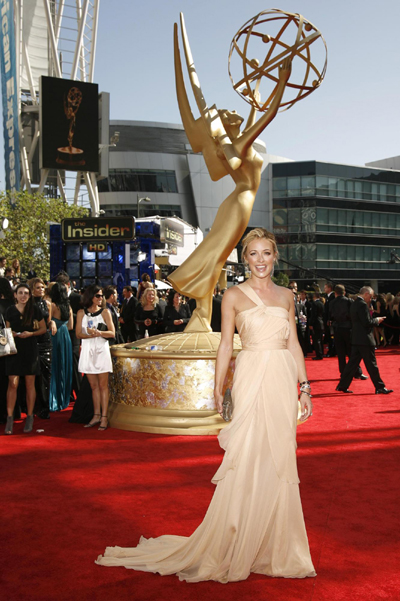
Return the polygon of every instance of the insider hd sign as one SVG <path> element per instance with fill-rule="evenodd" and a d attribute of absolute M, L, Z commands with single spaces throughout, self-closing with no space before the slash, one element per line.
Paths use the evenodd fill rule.
<path fill-rule="evenodd" d="M 108 242 L 126 240 L 126 241 L 134 239 L 135 235 L 135 223 L 133 217 L 101 217 L 99 218 L 69 218 L 62 220 L 62 239 L 66 242 L 85 242 L 89 243 L 96 242 Z"/>

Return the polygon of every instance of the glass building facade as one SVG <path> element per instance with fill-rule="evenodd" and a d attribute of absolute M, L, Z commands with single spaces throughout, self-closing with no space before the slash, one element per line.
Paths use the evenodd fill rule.
<path fill-rule="evenodd" d="M 383 291 L 400 291 L 400 263 L 391 262 L 392 250 L 400 256 L 400 171 L 308 161 L 272 164 L 273 229 L 278 241 L 281 258 L 294 265 L 289 265 L 282 261 L 280 266 L 291 278 L 306 282 L 315 281 L 319 275 L 337 282 L 351 282 L 356 286 L 369 283 Z"/>
<path fill-rule="evenodd" d="M 168 192 L 177 193 L 178 189 L 176 179 L 175 172 L 171 170 L 129 169 L 109 169 L 109 177 L 98 182 L 99 192 Z"/>

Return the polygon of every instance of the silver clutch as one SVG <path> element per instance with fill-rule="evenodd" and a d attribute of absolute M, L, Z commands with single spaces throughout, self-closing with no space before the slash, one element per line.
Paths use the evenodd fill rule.
<path fill-rule="evenodd" d="M 230 388 L 227 388 L 225 392 L 224 397 L 222 408 L 222 416 L 224 420 L 228 422 L 232 419 L 233 407 L 231 392 Z"/>

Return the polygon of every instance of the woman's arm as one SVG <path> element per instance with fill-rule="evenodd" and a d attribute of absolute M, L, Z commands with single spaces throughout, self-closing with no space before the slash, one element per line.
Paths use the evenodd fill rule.
<path fill-rule="evenodd" d="M 299 343 L 295 319 L 295 312 L 292 292 L 287 290 L 286 294 L 290 302 L 289 315 L 289 325 L 290 329 L 287 347 L 294 358 L 297 366 L 297 375 L 299 383 L 308 381 L 303 353 Z M 306 393 L 301 393 L 300 397 L 301 409 L 301 421 L 303 421 L 311 415 L 313 406 L 310 398 Z M 310 388 L 308 392 L 312 392 Z"/>
<path fill-rule="evenodd" d="M 70 307 L 68 323 L 67 326 L 68 330 L 72 330 L 73 328 L 73 312 L 71 307 Z"/>
<path fill-rule="evenodd" d="M 38 320 L 39 322 L 39 327 L 38 329 L 31 332 L 29 331 L 22 331 L 20 335 L 19 334 L 19 338 L 25 339 L 25 338 L 41 336 L 47 332 L 47 327 L 44 318 L 40 319 L 42 320 Z"/>
<path fill-rule="evenodd" d="M 109 310 L 108 309 L 104 309 L 101 314 L 107 326 L 108 330 L 104 331 L 98 330 L 96 332 L 96 336 L 101 337 L 106 339 L 109 338 L 115 338 L 115 329 L 111 314 Z"/>
<path fill-rule="evenodd" d="M 157 324 L 164 323 L 164 317 L 161 308 L 159 304 L 156 305 L 157 309 Z"/>
<path fill-rule="evenodd" d="M 145 319 L 144 321 L 143 309 L 141 304 L 139 304 L 135 310 L 134 321 L 137 325 L 141 325 L 144 324 Z"/>
<path fill-rule="evenodd" d="M 78 311 L 77 316 L 76 326 L 75 330 L 76 336 L 79 339 L 86 339 L 93 338 L 93 336 L 89 335 L 88 334 L 83 332 L 82 326 L 82 322 L 84 314 L 84 310 L 82 309 Z"/>
<path fill-rule="evenodd" d="M 52 335 L 55 335 L 57 331 L 57 327 L 53 319 L 52 318 L 52 304 L 49 300 L 45 300 L 46 304 L 48 308 L 49 315 L 47 323 L 47 326 L 50 331 Z"/>
<path fill-rule="evenodd" d="M 262 117 L 248 129 L 246 129 L 243 133 L 234 143 L 235 149 L 242 158 L 245 155 L 247 150 L 255 140 L 276 116 L 288 81 L 291 73 L 291 60 L 288 56 L 282 63 L 279 68 L 279 79 L 276 85 L 274 97 L 269 107 Z"/>
<path fill-rule="evenodd" d="M 183 323 L 183 324 L 187 324 L 189 321 L 191 316 L 190 307 L 186 304 L 182 305 L 181 306 L 181 312 L 180 310 L 181 315 L 181 319 Z"/>
<path fill-rule="evenodd" d="M 168 327 L 174 325 L 173 312 L 173 307 L 167 305 L 165 309 L 163 320 L 163 324 Z"/>
<path fill-rule="evenodd" d="M 221 315 L 222 319 L 221 328 L 221 341 L 218 349 L 215 368 L 215 375 L 214 396 L 218 413 L 222 412 L 223 395 L 222 392 L 225 379 L 232 356 L 233 348 L 233 339 L 235 328 L 235 317 L 234 294 L 228 290 L 223 297 L 221 308 Z"/>

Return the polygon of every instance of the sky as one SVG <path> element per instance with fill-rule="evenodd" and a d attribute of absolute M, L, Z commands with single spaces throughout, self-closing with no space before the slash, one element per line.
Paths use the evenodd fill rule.
<path fill-rule="evenodd" d="M 399 154 L 400 47 L 399 40 L 400 4 L 399 0 L 383 0 L 379 3 L 368 0 L 286 0 L 274 8 L 302 14 L 322 32 L 328 48 L 328 65 L 325 79 L 317 90 L 287 111 L 279 113 L 260 137 L 266 144 L 269 153 L 297 160 L 316 160 L 357 165 Z M 179 21 L 179 12 L 183 11 L 192 52 L 204 95 L 209 105 L 216 104 L 218 108 L 234 109 L 246 118 L 250 106 L 234 92 L 228 73 L 228 53 L 233 36 L 245 22 L 263 10 L 274 7 L 255 0 L 146 0 L 101 0 L 96 57 L 95 78 L 100 90 L 111 93 L 110 119 L 175 123 L 181 123 L 175 92 L 173 56 L 173 23 Z M 4 183 L 4 166 L 1 160 L 0 185 Z M 193 113 L 198 116 L 194 100 L 190 94 Z"/>

